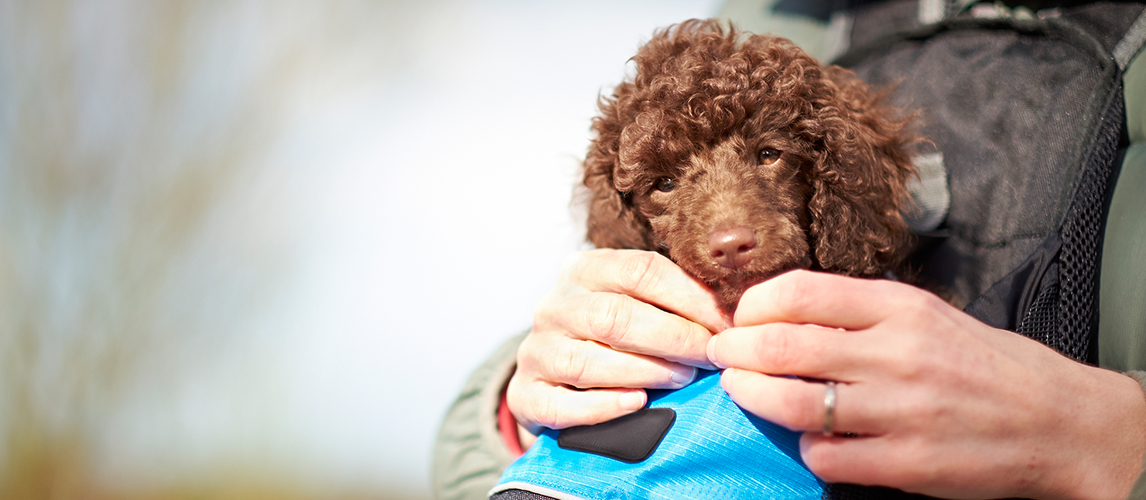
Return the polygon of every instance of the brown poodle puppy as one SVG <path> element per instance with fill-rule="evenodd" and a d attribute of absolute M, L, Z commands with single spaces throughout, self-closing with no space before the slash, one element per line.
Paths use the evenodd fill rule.
<path fill-rule="evenodd" d="M 745 289 L 789 269 L 808 268 L 861 277 L 879 277 L 898 263 L 909 233 L 900 212 L 907 199 L 906 181 L 915 174 L 907 147 L 915 140 L 904 130 L 909 118 L 882 103 L 882 94 L 874 93 L 851 72 L 837 67 L 824 67 L 787 40 L 770 36 L 742 34 L 715 21 L 691 20 L 656 33 L 635 55 L 636 74 L 616 87 L 612 98 L 602 98 L 592 127 L 596 134 L 584 164 L 584 184 L 589 190 L 588 239 L 598 247 L 643 249 L 661 252 L 716 291 L 721 307 L 731 315 Z"/>

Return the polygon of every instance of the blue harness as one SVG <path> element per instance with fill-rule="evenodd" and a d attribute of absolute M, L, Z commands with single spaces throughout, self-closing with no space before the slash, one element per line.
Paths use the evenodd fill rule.
<path fill-rule="evenodd" d="M 649 391 L 649 408 L 641 411 L 656 413 L 656 417 L 638 418 L 628 427 L 614 427 L 605 434 L 582 439 L 583 431 L 599 426 L 544 431 L 530 450 L 508 468 L 490 494 L 517 489 L 560 499 L 619 499 L 623 498 L 700 499 L 727 498 L 821 499 L 825 485 L 807 469 L 800 458 L 798 446 L 799 434 L 763 420 L 739 408 L 722 389 L 718 372 L 701 371 L 693 384 L 676 391 Z M 648 444 L 647 450 L 609 450 L 612 443 L 634 440 Z"/>

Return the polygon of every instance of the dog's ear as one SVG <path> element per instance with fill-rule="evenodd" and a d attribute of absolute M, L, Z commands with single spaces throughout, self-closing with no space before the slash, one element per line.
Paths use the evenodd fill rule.
<path fill-rule="evenodd" d="M 593 119 L 592 130 L 595 134 L 583 163 L 583 185 L 586 189 L 584 193 L 587 210 L 587 239 L 598 248 L 608 248 L 654 250 L 649 222 L 636 208 L 628 192 L 636 187 L 634 172 L 630 169 L 627 173 L 621 171 L 621 144 L 625 126 L 632 122 L 631 111 L 634 86 L 631 82 L 623 82 L 614 89 L 612 98 L 598 97 L 599 114 Z"/>
<path fill-rule="evenodd" d="M 637 212 L 628 196 L 617 189 L 614 182 L 614 169 L 617 159 L 616 155 L 601 155 L 595 146 L 584 163 L 584 185 L 587 189 L 588 200 L 587 239 L 598 248 L 608 248 L 654 250 L 650 238 L 651 230 L 646 219 Z"/>
<path fill-rule="evenodd" d="M 907 182 L 915 173 L 908 149 L 915 140 L 905 128 L 912 117 L 896 116 L 899 112 L 882 104 L 883 95 L 873 93 L 849 71 L 832 67 L 824 69 L 825 84 L 815 106 L 819 122 L 824 128 L 821 144 L 817 145 L 811 179 L 813 193 L 809 202 L 810 238 L 818 265 L 825 270 L 855 276 L 878 276 L 898 262 L 910 236 L 900 211 L 907 202 Z"/>

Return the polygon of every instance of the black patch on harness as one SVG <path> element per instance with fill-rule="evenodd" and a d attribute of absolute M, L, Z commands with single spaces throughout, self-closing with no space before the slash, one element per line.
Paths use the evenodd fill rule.
<path fill-rule="evenodd" d="M 643 409 L 631 414 L 609 421 L 594 425 L 573 427 L 564 430 L 557 436 L 558 447 L 604 456 L 628 463 L 642 462 L 652 454 L 675 421 L 676 415 L 674 410 L 665 407 L 655 409 Z"/>

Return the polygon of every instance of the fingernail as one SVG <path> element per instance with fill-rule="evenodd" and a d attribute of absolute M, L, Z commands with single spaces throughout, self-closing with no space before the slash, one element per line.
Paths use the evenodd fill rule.
<path fill-rule="evenodd" d="M 738 370 L 734 368 L 726 368 L 721 374 L 721 380 L 720 378 L 722 388 L 723 388 L 727 394 L 727 385 L 728 381 L 732 379 L 738 375 Z"/>
<path fill-rule="evenodd" d="M 721 364 L 716 358 L 716 346 L 717 336 L 713 336 L 708 342 L 706 351 L 710 362 L 719 369 L 723 369 L 728 367 Z"/>
<path fill-rule="evenodd" d="M 674 370 L 671 375 L 671 380 L 682 387 L 692 383 L 697 374 L 697 370 L 695 367 L 685 366 L 681 366 Z"/>
<path fill-rule="evenodd" d="M 630 411 L 634 411 L 644 407 L 646 397 L 643 391 L 626 392 L 619 396 L 619 403 L 622 409 Z"/>

